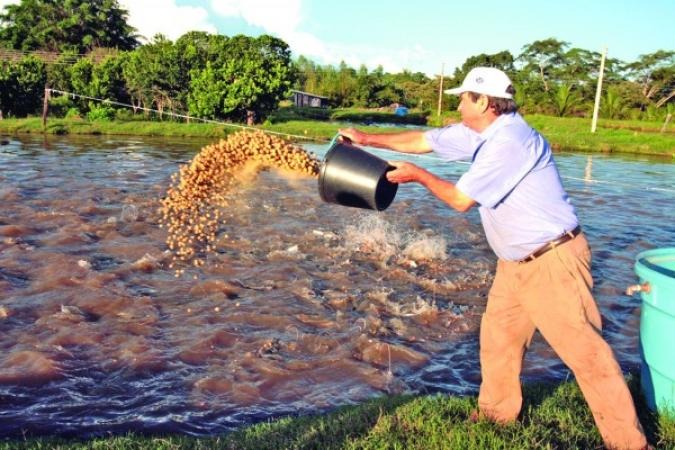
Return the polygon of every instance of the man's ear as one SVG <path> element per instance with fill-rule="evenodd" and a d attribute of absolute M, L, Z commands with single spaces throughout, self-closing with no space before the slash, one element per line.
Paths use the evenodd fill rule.
<path fill-rule="evenodd" d="M 487 96 L 483 94 L 481 94 L 479 98 L 477 100 L 477 104 L 481 112 L 482 113 L 486 113 L 489 109 L 489 100 Z"/>

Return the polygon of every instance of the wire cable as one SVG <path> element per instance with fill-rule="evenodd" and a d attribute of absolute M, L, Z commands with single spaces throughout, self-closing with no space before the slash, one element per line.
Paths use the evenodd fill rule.
<path fill-rule="evenodd" d="M 255 130 L 270 134 L 323 143 L 328 143 L 331 148 L 339 137 L 339 132 L 331 139 L 299 135 L 262 129 L 262 128 L 241 125 L 208 119 L 200 118 L 187 115 L 161 111 L 154 109 L 131 105 L 111 100 L 98 98 L 60 90 L 48 88 L 48 92 L 91 100 L 113 105 L 128 107 L 135 109 L 180 118 L 247 130 Z M 619 183 L 611 181 L 565 176 L 561 175 L 561 178 L 588 184 L 599 184 L 623 187 L 632 189 L 654 191 L 670 193 L 675 193 L 675 189 L 658 187 L 642 186 L 626 183 Z M 421 154 L 411 154 L 405 153 L 416 158 L 431 160 L 435 162 L 440 162 L 444 160 L 436 156 Z M 451 161 L 454 163 L 468 165 L 472 163 L 468 161 Z M 381 150 L 398 153 L 392 150 L 377 148 Z"/>
<path fill-rule="evenodd" d="M 261 131 L 268 134 L 291 137 L 299 139 L 322 142 L 330 142 L 327 139 L 318 137 L 306 136 L 268 130 L 256 127 L 234 124 L 210 119 L 206 119 L 177 113 L 160 111 L 156 109 L 142 107 L 106 99 L 98 98 L 51 88 L 47 88 L 46 91 L 53 93 L 95 101 L 118 106 L 129 107 L 135 110 L 139 110 L 156 113 L 160 115 L 164 115 L 202 122 L 247 130 L 254 130 Z"/>

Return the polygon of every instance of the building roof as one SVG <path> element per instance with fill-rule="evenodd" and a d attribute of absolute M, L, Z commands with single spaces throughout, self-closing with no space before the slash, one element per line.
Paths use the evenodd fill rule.
<path fill-rule="evenodd" d="M 327 99 L 329 98 L 324 96 L 323 96 L 307 92 L 296 90 L 291 90 L 291 92 L 296 93 L 302 94 L 318 98 Z"/>

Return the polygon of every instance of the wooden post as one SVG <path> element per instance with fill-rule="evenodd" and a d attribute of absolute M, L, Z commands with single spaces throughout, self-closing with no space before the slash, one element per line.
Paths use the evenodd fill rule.
<path fill-rule="evenodd" d="M 444 68 L 444 63 L 442 63 L 441 73 L 440 75 L 439 92 L 438 99 L 437 116 L 440 116 L 441 112 L 442 102 L 443 88 Z"/>
<path fill-rule="evenodd" d="M 664 133 L 666 129 L 669 122 L 671 121 L 672 117 L 672 113 L 668 113 L 666 117 L 663 125 L 660 131 L 662 133 Z M 1 120 L 1 116 L 0 114 L 0 118 Z"/>
<path fill-rule="evenodd" d="M 48 110 L 50 95 L 50 90 L 49 88 L 45 88 L 43 105 L 42 120 L 43 128 L 45 128 L 47 123 Z"/>
<path fill-rule="evenodd" d="M 607 48 L 605 47 L 601 58 L 601 62 L 596 93 L 593 115 L 591 129 L 591 133 L 595 133 L 596 129 L 599 110 L 600 101 L 602 88 L 602 84 L 604 69 L 604 65 L 607 52 Z"/>

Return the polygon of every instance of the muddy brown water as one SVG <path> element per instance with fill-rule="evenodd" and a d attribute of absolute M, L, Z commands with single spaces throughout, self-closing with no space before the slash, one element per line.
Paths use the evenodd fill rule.
<path fill-rule="evenodd" d="M 120 138 L 21 138 L 0 147 L 0 420 L 0 435 L 84 435 L 130 431 L 162 431 L 208 435 L 278 415 L 319 412 L 387 393 L 412 392 L 476 393 L 479 379 L 477 332 L 495 265 L 476 213 L 457 215 L 413 185 L 402 187 L 390 209 L 379 213 L 321 203 L 315 180 L 290 178 L 272 171 L 261 173 L 254 182 L 228 194 L 229 202 L 215 251 L 202 268 L 187 268 L 182 277 L 173 276 L 163 230 L 158 227 L 158 207 L 173 172 L 209 142 Z M 637 251 L 672 244 L 675 234 L 672 207 L 674 166 L 656 161 L 594 158 L 591 169 L 595 178 L 622 179 L 623 186 L 577 181 L 589 168 L 589 156 L 558 155 L 559 164 L 593 247 L 597 297 L 605 318 L 605 333 L 625 369 L 636 368 L 639 299 L 622 296 L 625 286 L 634 282 L 632 262 Z M 560 380 L 570 374 L 542 340 L 537 338 L 526 359 L 525 380 Z M 426 158 L 414 161 L 453 179 L 467 167 Z M 326 146 L 304 145 L 320 157 Z"/>

